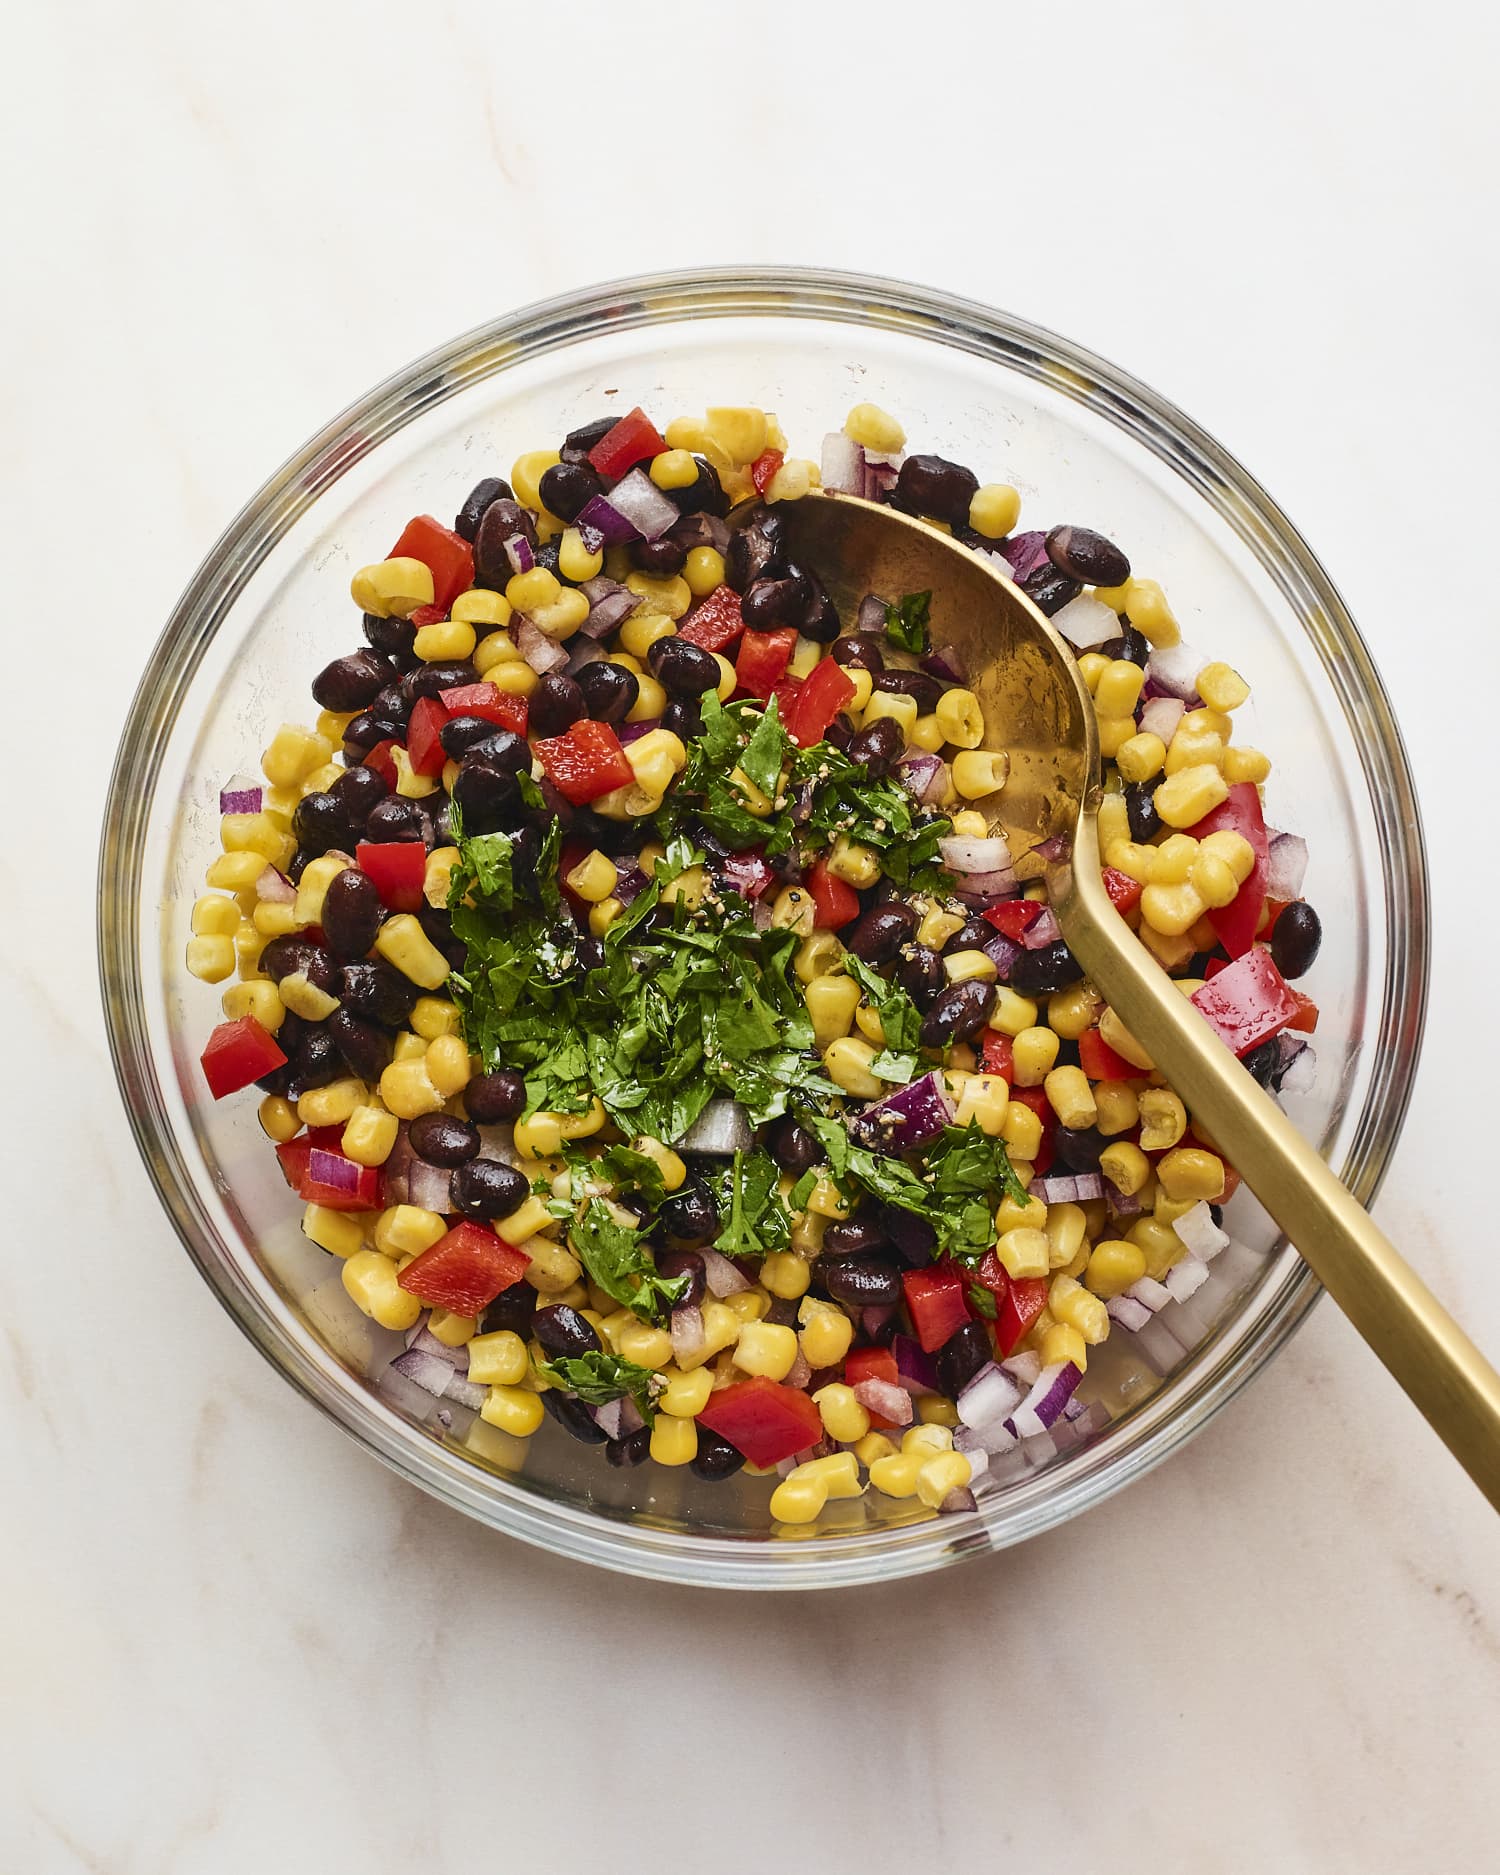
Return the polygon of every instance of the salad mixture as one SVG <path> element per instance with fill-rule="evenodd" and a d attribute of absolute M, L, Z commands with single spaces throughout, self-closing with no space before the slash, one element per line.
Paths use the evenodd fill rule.
<path fill-rule="evenodd" d="M 424 514 L 351 583 L 366 639 L 313 680 L 317 722 L 278 729 L 254 778 L 223 789 L 222 848 L 192 915 L 189 970 L 228 989 L 201 1064 L 215 1098 L 250 1087 L 311 1241 L 342 1261 L 343 1288 L 369 1318 L 406 1338 L 393 1367 L 442 1403 L 525 1439 L 550 1415 L 614 1465 L 690 1466 L 701 1479 L 775 1470 L 770 1516 L 797 1525 L 867 1488 L 941 1512 L 1103 1422 L 1076 1394 L 1094 1348 L 1205 1282 L 1236 1173 L 1080 971 L 1045 900 L 1043 852 L 1015 853 L 990 825 L 1008 778 L 958 654 L 931 641 L 928 593 L 874 593 L 842 619 L 814 567 L 790 561 L 781 515 L 814 487 L 881 500 L 946 528 L 1014 579 L 1074 646 L 1097 709 L 1107 785 L 1099 826 L 1110 896 L 1169 974 L 1264 1085 L 1306 1083 L 1317 1007 L 1292 986 L 1318 954 L 1320 920 L 1300 896 L 1306 847 L 1263 819 L 1267 756 L 1232 739 L 1245 680 L 1185 646 L 1164 595 L 1111 541 L 1079 525 L 1019 532 L 1020 495 L 935 454 L 909 454 L 894 418 L 861 404 L 813 462 L 792 457 L 774 415 L 738 406 L 657 427 L 641 409 L 588 424 L 473 488 L 450 527 Z"/>

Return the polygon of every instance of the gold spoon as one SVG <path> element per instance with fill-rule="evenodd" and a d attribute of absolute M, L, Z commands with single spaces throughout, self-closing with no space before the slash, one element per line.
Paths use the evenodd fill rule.
<path fill-rule="evenodd" d="M 1097 820 L 1102 784 L 1095 710 L 1071 650 L 1037 608 L 988 561 L 924 522 L 856 498 L 815 494 L 777 507 L 790 558 L 817 571 L 846 620 L 864 595 L 931 591 L 935 643 L 952 643 L 964 656 L 985 717 L 987 747 L 1009 752 L 1010 774 L 1003 791 L 976 804 L 1006 837 L 1017 860 L 1052 841 L 1066 858 L 1034 861 L 1067 944 L 1097 989 L 1231 1161 L 1343 1311 L 1493 1505 L 1500 1510 L 1500 1377 L 1309 1144 L 1178 989 L 1116 911 L 1102 883 Z"/>

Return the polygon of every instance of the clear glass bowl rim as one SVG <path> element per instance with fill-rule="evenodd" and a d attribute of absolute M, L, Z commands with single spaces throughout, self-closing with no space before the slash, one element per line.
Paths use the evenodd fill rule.
<path fill-rule="evenodd" d="M 183 593 L 151 656 L 128 713 L 106 801 L 100 857 L 98 935 L 101 990 L 112 1062 L 139 1151 L 177 1235 L 222 1304 L 265 1357 L 344 1431 L 410 1481 L 487 1524 L 555 1553 L 643 1576 L 710 1587 L 826 1588 L 920 1573 L 1036 1535 L 1119 1490 L 1180 1448 L 1285 1345 L 1323 1292 L 1309 1271 L 1299 1267 L 1250 1332 L 1211 1362 L 1198 1355 L 1188 1371 L 1130 1416 L 1129 1437 L 1102 1439 L 1067 1462 L 1050 1491 L 986 1506 L 974 1515 L 881 1532 L 781 1544 L 712 1537 L 608 1520 L 505 1481 L 430 1440 L 349 1381 L 252 1301 L 202 1204 L 166 1109 L 148 1037 L 138 930 L 144 853 L 162 750 L 200 660 L 255 568 L 327 486 L 400 427 L 479 380 L 612 326 L 634 328 L 697 318 L 760 316 L 827 319 L 915 334 L 1021 372 L 1103 416 L 1172 467 L 1249 546 L 1298 616 L 1358 737 L 1386 882 L 1386 963 L 1381 993 L 1381 1052 L 1340 1176 L 1367 1206 L 1380 1186 L 1410 1099 L 1425 1019 L 1430 956 L 1428 871 L 1415 789 L 1402 739 L 1374 661 L 1331 579 L 1285 514 L 1231 454 L 1180 410 L 1104 359 L 1012 315 L 916 285 L 819 269 L 727 266 L 624 279 L 536 302 L 420 357 L 335 418 L 269 478 L 225 530 Z"/>

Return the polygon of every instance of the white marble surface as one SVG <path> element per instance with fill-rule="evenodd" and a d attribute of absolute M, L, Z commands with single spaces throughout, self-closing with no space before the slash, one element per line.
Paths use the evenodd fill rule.
<path fill-rule="evenodd" d="M 1118 358 L 1222 435 L 1298 519 L 1354 605 L 1397 697 L 1427 804 L 1437 895 L 1432 1041 L 1379 1217 L 1492 1349 L 1500 1347 L 1493 1223 L 1492 752 L 1496 442 L 1493 13 L 1459 4 L 1037 7 L 586 4 L 226 8 L 78 0 L 17 14 L 7 34 L 3 449 L 9 835 L 3 847 L 8 1204 L 0 1346 L 0 1868 L 7 1875 L 166 1875 L 694 1863 L 723 1870 L 1008 1867 L 1290 1872 L 1495 1866 L 1500 1705 L 1500 1539 L 1494 1519 L 1329 1307 L 1185 1455 L 1088 1518 L 1004 1557 L 893 1589 L 770 1601 L 655 1588 L 562 1565 L 466 1523 L 385 1474 L 297 1401 L 227 1323 L 164 1227 L 116 1109 L 92 982 L 93 854 L 106 768 L 131 687 L 171 600 L 238 501 L 316 424 L 409 356 L 504 308 L 571 285 L 658 265 L 747 258 L 882 269 L 1005 304 Z M 1441 662 L 1465 661 L 1478 693 L 1459 704 Z"/>

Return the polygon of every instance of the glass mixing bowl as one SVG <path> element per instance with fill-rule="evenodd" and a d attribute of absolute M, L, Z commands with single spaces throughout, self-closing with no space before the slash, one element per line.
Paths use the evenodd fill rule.
<path fill-rule="evenodd" d="M 451 516 L 474 481 L 590 419 L 640 403 L 661 417 L 739 401 L 774 409 L 797 448 L 811 453 L 856 400 L 897 412 L 916 448 L 941 452 L 1022 489 L 1027 522 L 1079 521 L 1120 540 L 1140 571 L 1163 581 L 1189 641 L 1231 661 L 1254 685 L 1241 736 L 1273 754 L 1267 815 L 1310 841 L 1308 895 L 1323 911 L 1326 943 L 1309 985 L 1321 1006 L 1317 1086 L 1294 1113 L 1361 1201 L 1373 1196 L 1401 1125 L 1419 1051 L 1428 955 L 1425 865 L 1412 779 L 1385 691 L 1350 616 L 1307 546 L 1255 480 L 1186 417 L 1113 366 L 1006 314 L 881 279 L 805 271 L 717 270 L 624 281 L 525 309 L 419 360 L 332 422 L 255 494 L 195 575 L 155 649 L 129 714 L 108 801 L 100 875 L 100 970 L 117 1075 L 142 1154 L 181 1240 L 226 1308 L 271 1362 L 355 1439 L 423 1489 L 517 1537 L 589 1562 L 674 1581 L 754 1588 L 830 1586 L 916 1573 L 1032 1536 L 1098 1501 L 1171 1454 L 1282 1346 L 1318 1298 L 1317 1284 L 1246 1194 L 1229 1208 L 1238 1247 L 1215 1261 L 1212 1282 L 1136 1338 L 1117 1332 L 1091 1362 L 1084 1395 L 1108 1408 L 1110 1424 L 982 1500 L 978 1512 L 939 1519 L 871 1492 L 807 1532 L 771 1528 L 765 1479 L 714 1485 L 650 1465 L 618 1473 L 550 1422 L 526 1445 L 478 1423 L 440 1423 L 437 1403 L 380 1371 L 399 1341 L 368 1323 L 343 1293 L 337 1263 L 307 1241 L 248 1097 L 212 1103 L 197 1065 L 220 995 L 185 972 L 189 910 L 217 840 L 219 786 L 254 763 L 278 722 L 309 719 L 311 675 L 360 639 L 348 592 L 351 571 L 381 554 L 413 512 Z"/>

